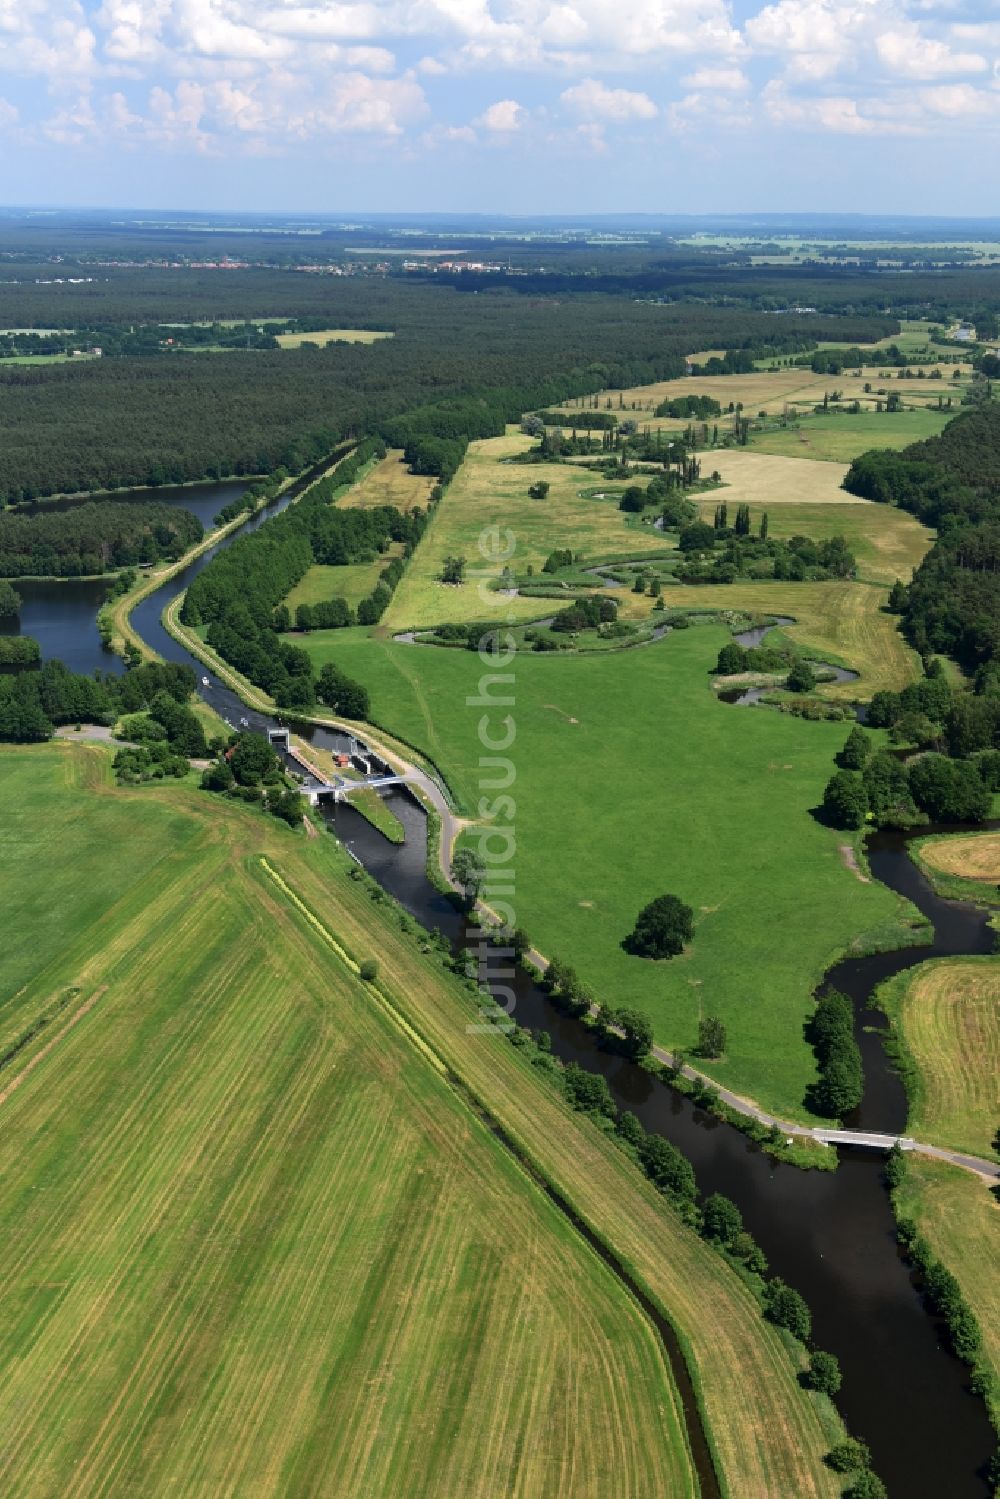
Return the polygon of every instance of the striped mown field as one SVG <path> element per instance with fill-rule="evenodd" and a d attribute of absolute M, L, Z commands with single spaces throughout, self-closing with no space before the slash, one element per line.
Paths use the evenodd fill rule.
<path fill-rule="evenodd" d="M 982 1332 L 984 1363 L 993 1371 L 993 1390 L 986 1396 L 995 1425 L 1000 1421 L 1000 1208 L 986 1183 L 960 1168 L 913 1154 L 907 1158 L 906 1178 L 898 1193 L 900 1212 L 914 1220 L 935 1254 L 958 1279 L 965 1300 L 973 1310 Z"/>
<path fill-rule="evenodd" d="M 1000 959 L 989 957 L 960 957 L 927 962 L 886 984 L 887 1008 L 895 1019 L 917 1075 L 908 1090 L 910 1101 L 907 1131 L 929 1142 L 988 1157 L 1000 1114 Z"/>
<path fill-rule="evenodd" d="M 624 1290 L 454 1093 L 261 872 L 259 854 L 332 860 L 331 850 L 186 787 L 130 792 L 108 787 L 102 748 L 46 747 L 0 752 L 4 881 L 18 883 L 19 917 L 46 955 L 44 970 L 26 976 L 26 953 L 0 957 L 0 997 L 15 988 L 22 1035 L 32 1017 L 58 1012 L 0 1073 L 0 1278 L 5 1314 L 0 1331 L 0 1488 L 6 1496 L 166 1495 L 543 1496 L 695 1493 L 674 1387 L 651 1329 Z M 65 880 L 58 931 L 47 922 L 54 877 L 90 848 L 86 891 Z"/>
<path fill-rule="evenodd" d="M 107 785 L 107 751 L 68 745 L 0 751 L 0 862 L 12 848 L 26 912 L 43 909 L 51 866 L 92 843 L 113 867 L 129 823 L 146 861 L 108 883 L 101 917 L 67 884 L 61 941 L 50 932 L 45 973 L 18 983 L 21 1021 L 64 999 L 59 1015 L 0 1074 L 0 1224 L 6 1316 L 0 1335 L 0 1486 L 11 1495 L 443 1496 L 688 1495 L 695 1492 L 673 1384 L 636 1305 L 446 1082 L 445 1068 L 461 1077 L 540 1171 L 620 1255 L 672 1319 L 690 1358 L 725 1490 L 741 1499 L 828 1499 L 839 1487 L 821 1457 L 834 1434 L 747 1287 L 669 1208 L 635 1168 L 501 1037 L 470 1033 L 470 996 L 388 908 L 374 903 L 330 838 L 303 839 L 246 810 L 177 784 L 120 790 Z M 378 986 L 360 984 L 353 962 L 378 954 Z M 12 988 L 0 955 L 0 1000 Z"/>

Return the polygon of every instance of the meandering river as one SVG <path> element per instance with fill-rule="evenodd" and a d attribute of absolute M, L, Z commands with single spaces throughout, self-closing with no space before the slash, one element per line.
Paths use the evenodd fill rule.
<path fill-rule="evenodd" d="M 837 1172 L 804 1171 L 774 1162 L 740 1132 L 693 1107 L 689 1101 L 629 1062 L 599 1050 L 590 1030 L 556 1010 L 544 992 L 523 973 L 517 976 L 515 1018 L 526 1027 L 548 1030 L 555 1054 L 605 1075 L 617 1104 L 675 1143 L 692 1161 L 703 1193 L 722 1192 L 735 1201 L 775 1272 L 802 1292 L 811 1307 L 816 1344 L 838 1355 L 845 1379 L 837 1402 L 852 1432 L 869 1442 L 875 1466 L 896 1499 L 987 1499 L 985 1469 L 996 1442 L 982 1402 L 970 1392 L 967 1371 L 951 1353 L 941 1330 L 928 1315 L 899 1252 L 879 1157 L 845 1149 Z M 934 945 L 839 963 L 827 978 L 855 999 L 867 1086 L 858 1121 L 867 1128 L 898 1132 L 905 1124 L 906 1100 L 879 1041 L 865 1027 L 885 1021 L 867 1008 L 873 985 L 934 954 L 990 951 L 993 940 L 982 913 L 970 905 L 938 899 L 906 854 L 904 835 L 879 831 L 867 841 L 872 875 L 913 901 L 934 925 Z M 379 882 L 427 928 L 440 928 L 456 946 L 466 942 L 465 922 L 426 877 L 427 817 L 405 790 L 394 789 L 385 798 L 405 828 L 406 843 L 394 846 L 346 803 L 325 810 L 332 830 Z M 162 627 L 161 611 L 208 562 L 216 547 L 144 600 L 131 616 L 138 632 L 163 658 L 193 663 L 206 699 L 235 725 L 244 717 L 258 730 L 271 725 L 188 654 Z M 71 643 L 54 612 L 47 654 L 75 663 Z M 345 736 L 315 728 L 313 742 L 329 749 L 346 748 Z M 301 484 L 247 525 L 253 528 L 291 501 Z M 221 485 L 212 499 L 214 513 L 223 502 Z"/>

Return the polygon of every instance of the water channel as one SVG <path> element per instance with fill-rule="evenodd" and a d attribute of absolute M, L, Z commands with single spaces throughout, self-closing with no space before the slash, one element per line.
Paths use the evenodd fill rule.
<path fill-rule="evenodd" d="M 875 1467 L 896 1499 L 985 1499 L 989 1492 L 984 1472 L 995 1442 L 983 1403 L 970 1392 L 967 1370 L 951 1354 L 941 1330 L 927 1314 L 898 1248 L 879 1156 L 845 1149 L 837 1172 L 804 1171 L 773 1161 L 740 1132 L 693 1107 L 690 1102 L 630 1063 L 599 1049 L 590 1031 L 556 1010 L 543 990 L 519 972 L 514 1015 L 521 1025 L 549 1032 L 555 1054 L 605 1075 L 617 1104 L 675 1143 L 693 1163 L 703 1193 L 719 1191 L 734 1199 L 775 1272 L 803 1293 L 812 1311 L 815 1343 L 837 1355 L 845 1377 L 837 1402 L 851 1431 L 869 1442 Z M 934 925 L 934 945 L 842 962 L 826 977 L 854 998 L 865 1062 L 866 1090 L 857 1121 L 866 1128 L 898 1132 L 905 1124 L 905 1098 L 877 1037 L 866 1028 L 885 1020 L 867 1008 L 872 985 L 935 954 L 990 951 L 993 939 L 982 911 L 937 897 L 906 854 L 906 835 L 883 831 L 869 836 L 868 853 L 873 875 L 911 900 Z M 330 828 L 379 882 L 425 926 L 440 929 L 455 945 L 466 942 L 465 922 L 426 876 L 427 827 L 424 811 L 403 789 L 392 789 L 385 799 L 406 830 L 405 843 L 394 846 L 346 803 L 325 808 Z M 194 664 L 204 697 L 234 725 L 244 719 L 260 730 L 272 725 L 190 656 L 162 627 L 161 612 L 214 555 L 210 551 L 140 604 L 131 617 L 138 633 L 164 658 Z M 316 728 L 306 737 L 332 751 L 348 747 L 344 735 Z M 291 501 L 295 489 L 247 524 L 254 528 Z M 54 629 L 50 653 L 71 659 Z"/>

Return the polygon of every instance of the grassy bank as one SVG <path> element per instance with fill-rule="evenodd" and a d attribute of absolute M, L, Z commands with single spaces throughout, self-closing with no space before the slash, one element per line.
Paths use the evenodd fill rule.
<path fill-rule="evenodd" d="M 909 851 L 939 893 L 947 898 L 972 900 L 982 905 L 1000 905 L 1000 831 L 967 835 L 931 837 L 909 845 Z"/>

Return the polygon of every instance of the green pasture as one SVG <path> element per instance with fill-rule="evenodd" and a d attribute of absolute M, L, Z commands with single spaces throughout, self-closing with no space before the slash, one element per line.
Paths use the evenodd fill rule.
<path fill-rule="evenodd" d="M 897 899 L 879 884 L 862 884 L 837 849 L 844 839 L 812 818 L 847 726 L 807 722 L 776 713 L 721 705 L 711 693 L 709 672 L 728 632 L 705 625 L 632 650 L 593 656 L 516 655 L 512 683 L 484 684 L 493 697 L 513 697 L 492 710 L 467 702 L 483 695 L 484 667 L 474 653 L 372 640 L 361 631 L 313 633 L 304 642 L 318 666 L 331 659 L 371 689 L 373 720 L 419 748 L 441 767 L 465 810 L 475 815 L 486 790 L 481 784 L 481 717 L 495 739 L 505 737 L 499 723 L 510 714 L 516 736 L 508 754 L 515 770 L 517 917 L 541 951 L 573 964 L 601 1000 L 640 1007 L 652 1016 L 660 1043 L 691 1048 L 700 1015 L 721 1015 L 729 1032 L 726 1058 L 707 1067 L 719 1080 L 781 1113 L 801 1115 L 803 1093 L 813 1074 L 813 1055 L 802 1035 L 812 990 L 830 963 L 875 932 L 895 943 L 903 939 Z M 695 907 L 697 932 L 691 951 L 674 961 L 656 964 L 627 956 L 619 947 L 644 903 L 669 891 Z"/>

